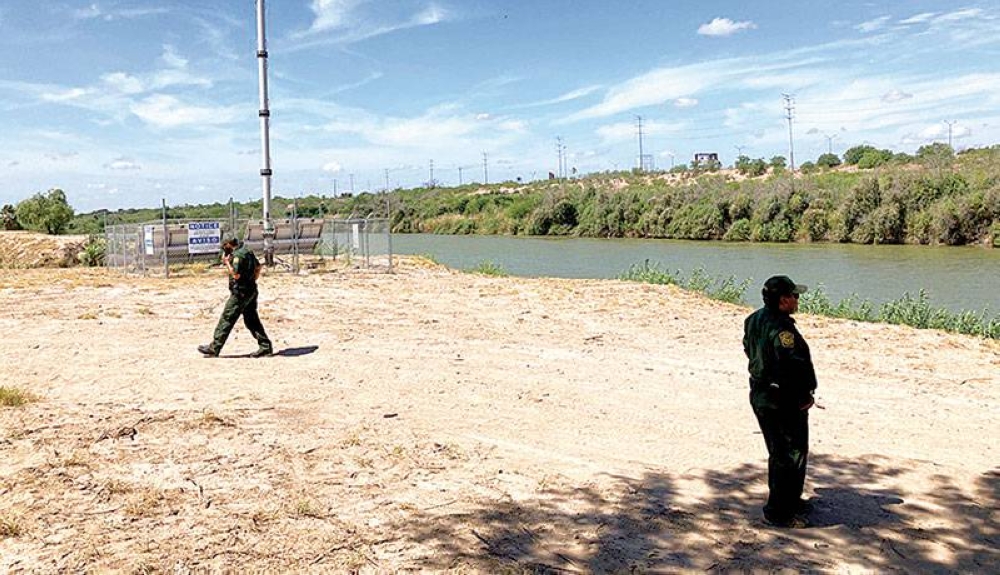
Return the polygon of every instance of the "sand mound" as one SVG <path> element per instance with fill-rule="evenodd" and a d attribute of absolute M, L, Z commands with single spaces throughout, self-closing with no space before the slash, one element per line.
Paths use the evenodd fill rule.
<path fill-rule="evenodd" d="M 87 240 L 87 236 L 75 235 L 54 236 L 24 231 L 0 231 L 0 268 L 15 268 L 19 269 L 34 268 L 68 267 L 79 264 L 78 256 Z"/>

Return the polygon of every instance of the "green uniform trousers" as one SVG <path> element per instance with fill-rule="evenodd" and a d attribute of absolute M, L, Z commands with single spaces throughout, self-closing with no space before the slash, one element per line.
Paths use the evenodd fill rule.
<path fill-rule="evenodd" d="M 772 520 L 786 521 L 792 518 L 796 513 L 803 490 L 807 464 L 808 450 L 808 411 L 789 407 L 777 408 L 752 402 L 754 412 L 765 440 L 769 456 L 768 461 L 768 474 L 769 497 L 764 509 L 765 516 Z"/>
<path fill-rule="evenodd" d="M 266 334 L 258 314 L 257 306 L 258 294 L 256 290 L 248 294 L 233 292 L 227 301 L 214 333 L 212 349 L 217 353 L 221 350 L 232 330 L 238 318 L 242 315 L 246 327 L 257 341 L 260 350 L 272 351 L 272 344 Z"/>

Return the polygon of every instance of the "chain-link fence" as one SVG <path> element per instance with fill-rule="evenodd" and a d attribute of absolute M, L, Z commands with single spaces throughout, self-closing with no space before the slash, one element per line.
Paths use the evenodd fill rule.
<path fill-rule="evenodd" d="M 230 237 L 238 237 L 263 260 L 264 245 L 262 220 L 198 220 L 186 219 L 128 224 L 107 225 L 105 229 L 107 267 L 125 273 L 169 275 L 170 265 L 203 261 L 219 261 L 221 242 Z M 313 261 L 325 258 L 342 259 L 351 266 L 391 271 L 393 264 L 392 242 L 389 221 L 383 218 L 337 220 L 336 219 L 294 218 L 274 220 L 273 244 L 276 267 L 298 273 L 304 258 Z"/>
<path fill-rule="evenodd" d="M 387 267 L 391 271 L 393 263 L 392 240 L 389 220 L 384 218 L 367 218 L 363 219 L 326 220 L 317 249 L 317 254 L 326 257 L 344 257 L 350 262 L 369 268 Z"/>

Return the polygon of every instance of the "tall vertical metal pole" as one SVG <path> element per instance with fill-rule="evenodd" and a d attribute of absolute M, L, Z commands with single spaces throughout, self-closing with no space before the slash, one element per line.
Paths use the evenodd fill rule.
<path fill-rule="evenodd" d="M 262 180 L 263 208 L 263 231 L 265 263 L 269 266 L 274 266 L 274 248 L 273 241 L 275 233 L 273 222 L 271 218 L 271 181 L 272 171 L 271 167 L 269 133 L 270 115 L 268 93 L 268 58 L 265 22 L 265 0 L 256 0 L 256 7 L 258 42 L 257 57 L 259 65 L 259 96 L 260 106 L 259 113 L 261 136 L 261 143 L 262 165 L 260 172 Z"/>
<path fill-rule="evenodd" d="M 786 118 L 788 122 L 789 138 L 789 158 L 791 171 L 794 175 L 795 169 L 794 149 L 793 140 L 793 129 L 792 127 L 793 121 L 794 103 L 793 96 L 786 94 L 782 94 L 785 101 Z"/>
<path fill-rule="evenodd" d="M 390 195 L 387 192 L 386 197 L 387 221 L 387 226 L 386 230 L 387 238 L 388 262 L 388 267 L 390 274 L 393 270 L 393 259 L 392 236 L 392 232 L 391 228 L 392 224 L 391 199 Z"/>

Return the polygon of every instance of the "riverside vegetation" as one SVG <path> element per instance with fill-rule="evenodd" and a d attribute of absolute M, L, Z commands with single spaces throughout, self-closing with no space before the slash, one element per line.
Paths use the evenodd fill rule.
<path fill-rule="evenodd" d="M 916 296 L 906 293 L 897 299 L 883 303 L 877 309 L 871 301 L 854 294 L 836 303 L 832 302 L 821 285 L 801 295 L 800 312 L 865 322 L 885 323 L 911 326 L 920 329 L 935 329 L 992 339 L 1000 339 L 1000 316 L 992 315 L 990 310 L 950 312 L 946 309 L 932 306 L 924 290 L 920 290 Z M 737 281 L 734 276 L 721 279 L 711 277 L 704 269 L 696 269 L 687 277 L 680 271 L 672 272 L 655 263 L 646 262 L 634 265 L 620 275 L 618 279 L 629 281 L 677 286 L 688 290 L 700 292 L 713 299 L 743 305 L 745 292 L 751 284 L 750 280 Z"/>
<path fill-rule="evenodd" d="M 679 167 L 668 173 L 604 172 L 566 181 L 552 180 L 528 183 L 472 184 L 456 187 L 424 187 L 381 194 L 363 193 L 348 198 L 308 195 L 298 199 L 298 213 L 304 217 L 385 217 L 389 212 L 394 232 L 413 233 L 652 238 L 769 242 L 819 242 L 964 245 L 973 244 L 1000 245 L 1000 146 L 966 150 L 956 155 L 944 144 L 923 146 L 914 157 L 860 145 L 846 151 L 843 163 L 833 154 L 824 154 L 816 163 L 806 162 L 793 179 L 778 156 L 769 163 L 740 157 L 735 169 L 720 173 L 716 167 Z M 116 223 L 154 221 L 162 216 L 159 209 L 78 214 L 68 226 L 69 233 L 98 233 L 107 215 Z M 228 204 L 169 207 L 169 218 L 228 218 Z M 260 216 L 260 201 L 236 205 L 241 217 Z M 274 206 L 291 205 L 291 200 L 275 198 Z"/>

